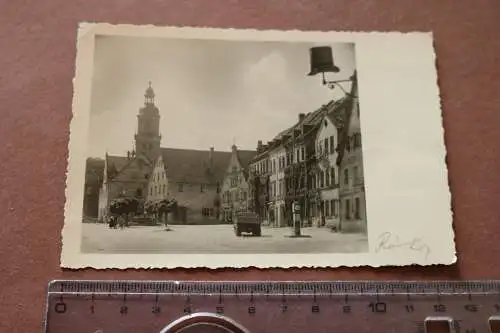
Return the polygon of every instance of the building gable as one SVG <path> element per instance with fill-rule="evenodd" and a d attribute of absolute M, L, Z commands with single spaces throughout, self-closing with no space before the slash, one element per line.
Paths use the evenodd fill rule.
<path fill-rule="evenodd" d="M 147 183 L 148 178 L 151 171 L 151 166 L 147 163 L 141 158 L 131 158 L 111 180 L 114 182 L 128 182 Z"/>
<path fill-rule="evenodd" d="M 335 145 L 337 142 L 337 136 L 338 130 L 336 125 L 332 120 L 330 117 L 325 115 L 323 119 L 319 125 L 318 132 L 317 130 L 315 141 L 317 142 L 322 139 L 333 135 L 335 139 Z"/>

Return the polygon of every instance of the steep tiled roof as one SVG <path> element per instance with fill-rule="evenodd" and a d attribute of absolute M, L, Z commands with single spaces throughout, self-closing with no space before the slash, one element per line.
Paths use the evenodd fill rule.
<path fill-rule="evenodd" d="M 118 174 L 129 162 L 130 164 L 130 159 L 125 156 L 120 156 L 108 155 L 106 156 L 107 160 L 107 173 L 108 177 L 112 178 Z"/>
<path fill-rule="evenodd" d="M 231 152 L 220 151 L 198 150 L 170 148 L 161 148 L 162 159 L 166 165 L 168 178 L 177 181 L 184 181 L 205 183 L 208 182 L 222 181 L 224 177 L 231 158 Z M 239 150 L 238 153 L 239 160 L 243 167 L 247 166 L 251 158 L 255 155 L 255 151 Z M 210 153 L 213 158 L 210 163 Z"/>
<path fill-rule="evenodd" d="M 339 129 L 344 127 L 346 123 L 346 108 L 350 105 L 351 98 L 347 96 L 328 105 L 326 114 L 329 119 L 334 123 L 335 127 Z"/>
<path fill-rule="evenodd" d="M 312 125 L 314 126 L 318 124 L 322 120 L 325 113 L 328 109 L 330 104 L 334 103 L 333 101 L 325 105 L 321 106 L 320 108 L 314 111 L 307 113 L 304 118 L 303 121 L 299 122 L 279 133 L 273 140 L 276 139 L 280 139 L 285 135 L 291 135 L 294 129 L 299 128 L 303 125 Z"/>
<path fill-rule="evenodd" d="M 239 150 L 238 153 L 238 157 L 242 167 L 244 168 L 248 167 L 248 166 L 253 158 L 256 156 L 256 151 L 243 150 Z"/>
<path fill-rule="evenodd" d="M 109 180 L 120 181 L 139 181 L 144 182 L 147 178 L 151 170 L 151 165 L 147 159 L 136 156 L 131 157 L 119 156 L 112 156 L 108 155 L 107 158 L 108 163 L 107 174 Z"/>

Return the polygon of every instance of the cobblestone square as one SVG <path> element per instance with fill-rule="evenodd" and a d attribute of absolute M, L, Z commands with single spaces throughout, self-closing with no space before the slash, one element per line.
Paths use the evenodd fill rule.
<path fill-rule="evenodd" d="M 83 223 L 81 252 L 88 253 L 125 254 L 181 253 L 231 254 L 238 253 L 351 253 L 367 252 L 368 248 L 367 236 L 359 234 L 346 234 L 334 233 L 325 228 L 302 228 L 302 234 L 311 237 L 297 238 L 289 238 L 293 231 L 291 228 L 279 228 L 263 227 L 261 237 L 246 236 L 238 237 L 234 233 L 232 225 L 169 225 L 170 231 L 166 231 L 164 226 L 135 226 L 123 229 L 111 229 L 105 224 Z"/>

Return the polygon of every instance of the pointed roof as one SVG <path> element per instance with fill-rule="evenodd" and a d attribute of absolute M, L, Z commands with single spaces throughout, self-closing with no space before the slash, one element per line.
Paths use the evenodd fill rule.
<path fill-rule="evenodd" d="M 116 176 L 130 161 L 128 157 L 124 156 L 106 155 L 107 168 L 106 171 L 109 178 L 112 178 Z"/>
<path fill-rule="evenodd" d="M 247 168 L 250 163 L 257 153 L 256 151 L 244 150 L 238 150 L 237 153 L 238 158 L 242 167 L 245 168 Z"/>
<path fill-rule="evenodd" d="M 147 88 L 144 96 L 147 97 L 155 97 L 155 95 L 154 91 L 152 87 L 152 83 L 150 80 L 148 83 L 148 88 Z"/>
<path fill-rule="evenodd" d="M 137 155 L 129 157 L 125 156 L 106 155 L 107 166 L 107 170 L 106 170 L 108 178 L 111 180 L 116 178 L 122 174 L 133 165 L 135 170 L 134 173 L 141 174 L 148 173 L 149 169 L 151 165 L 147 159 L 141 156 L 137 156 Z M 139 163 L 133 163 L 137 161 Z M 141 167 L 144 166 L 144 168 Z"/>
<path fill-rule="evenodd" d="M 351 97 L 346 96 L 328 105 L 325 116 L 330 119 L 337 129 L 345 127 L 346 118 L 346 114 L 345 109 L 350 103 Z"/>

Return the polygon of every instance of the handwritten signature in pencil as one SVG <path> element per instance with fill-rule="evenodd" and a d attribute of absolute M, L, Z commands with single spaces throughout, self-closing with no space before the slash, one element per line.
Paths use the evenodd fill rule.
<path fill-rule="evenodd" d="M 378 244 L 375 250 L 376 254 L 382 250 L 391 250 L 399 248 L 406 248 L 410 250 L 418 252 L 423 253 L 426 260 L 431 252 L 430 248 L 421 238 L 417 237 L 412 239 L 408 241 L 401 241 L 399 235 L 394 235 L 390 232 L 383 232 L 378 238 Z"/>

